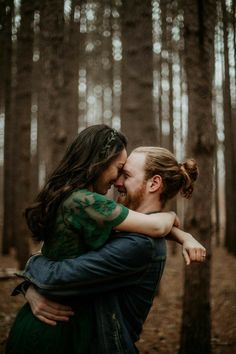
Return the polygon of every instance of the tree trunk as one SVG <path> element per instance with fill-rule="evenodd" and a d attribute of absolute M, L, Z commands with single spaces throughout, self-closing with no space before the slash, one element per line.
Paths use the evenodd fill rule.
<path fill-rule="evenodd" d="M 188 86 L 189 110 L 188 149 L 187 148 L 188 156 L 193 156 L 197 161 L 200 172 L 200 178 L 196 185 L 195 191 L 187 209 L 185 227 L 189 232 L 198 237 L 200 242 L 206 247 L 208 256 L 206 262 L 202 264 L 194 264 L 190 267 L 186 269 L 184 290 L 183 313 L 182 329 L 181 334 L 181 344 L 179 353 L 184 354 L 207 354 L 211 353 L 211 317 L 210 306 L 211 234 L 212 225 L 211 216 L 213 181 L 214 146 L 215 136 L 212 114 L 212 96 L 214 32 L 215 14 L 215 0 L 191 0 L 193 1 L 183 1 L 184 7 L 185 45 L 187 82 Z"/>
<path fill-rule="evenodd" d="M 100 123 L 102 122 L 105 123 L 104 118 L 104 94 L 103 77 L 104 73 L 103 62 L 103 49 L 102 51 L 104 37 L 103 36 L 103 31 L 104 1 L 97 2 L 91 1 L 88 2 L 94 9 L 95 14 L 94 18 L 87 22 L 87 31 L 85 34 L 85 54 L 86 80 L 87 109 L 86 116 L 87 114 L 87 123 L 88 125 Z M 86 19 L 86 13 L 85 16 Z"/>
<path fill-rule="evenodd" d="M 121 3 L 117 0 L 112 0 L 112 22 L 111 26 L 112 30 L 112 58 L 113 62 L 112 64 L 113 76 L 112 99 L 112 126 L 115 128 L 120 128 L 120 115 L 121 85 L 121 61 L 120 59 L 122 50 L 121 46 L 116 44 L 121 43 L 121 22 L 120 13 Z"/>
<path fill-rule="evenodd" d="M 232 19 L 233 29 L 233 42 L 234 58 L 234 65 L 235 63 L 234 71 L 235 75 L 234 79 L 236 83 L 236 0 L 233 0 L 232 3 L 232 17 L 233 21 Z"/>
<path fill-rule="evenodd" d="M 2 29 L 4 44 L 2 59 L 3 59 L 3 67 L 4 69 L 1 81 L 3 86 L 4 94 L 2 98 L 2 103 L 4 106 L 5 117 L 4 132 L 4 177 L 3 200 L 4 209 L 3 224 L 3 233 L 2 248 L 3 254 L 8 254 L 13 241 L 13 222 L 12 215 L 13 207 L 14 189 L 13 189 L 15 181 L 13 179 L 13 153 L 14 131 L 15 131 L 13 115 L 12 114 L 12 101 L 11 99 L 12 95 L 11 91 L 12 85 L 12 74 L 11 70 L 12 60 L 12 19 L 14 11 L 14 4 L 13 0 L 7 0 L 1 4 L 5 6 L 4 11 L 5 15 L 3 20 Z M 5 11 L 8 6 L 9 11 Z"/>
<path fill-rule="evenodd" d="M 5 40 L 6 32 L 5 34 L 6 20 L 6 6 L 5 1 L 1 1 L 0 4 L 0 51 L 2 54 L 0 57 L 0 113 L 4 112 L 4 93 L 5 89 L 4 85 L 5 81 L 4 82 L 5 62 L 5 54 Z"/>
<path fill-rule="evenodd" d="M 68 142 L 71 142 L 76 136 L 78 132 L 78 91 L 79 69 L 79 43 L 80 37 L 79 33 L 80 29 L 80 22 L 75 17 L 76 6 L 80 6 L 81 0 L 72 0 L 71 7 L 71 11 L 69 23 L 66 24 L 65 29 L 65 36 L 64 40 L 65 44 L 64 69 L 64 115 L 67 120 L 66 130 Z"/>
<path fill-rule="evenodd" d="M 31 124 L 31 172 L 30 170 L 31 175 L 30 179 L 31 183 L 30 194 L 30 202 L 34 200 L 39 190 L 39 164 L 38 141 L 38 119 L 39 91 L 41 76 L 40 70 L 39 41 L 39 37 L 40 27 L 39 29 L 40 17 L 39 8 L 40 4 L 40 0 L 34 0 L 35 7 L 34 20 L 34 32 L 33 55 L 32 82 L 32 101 Z"/>
<path fill-rule="evenodd" d="M 219 168 L 218 163 L 217 148 L 218 142 L 216 137 L 216 145 L 214 161 L 215 165 L 215 170 L 214 177 L 215 181 L 214 186 L 214 191 L 215 217 L 215 221 L 214 234 L 216 242 L 216 246 L 220 246 L 220 211 L 219 192 L 220 194 L 219 185 L 219 174 L 218 170 Z"/>
<path fill-rule="evenodd" d="M 156 145 L 157 141 L 156 130 L 156 126 L 153 111 L 153 97 L 152 93 L 153 85 L 153 59 L 152 36 L 152 3 L 150 0 L 146 1 L 139 0 L 137 1 L 132 0 L 128 1 L 124 1 L 122 5 L 122 45 L 123 49 L 122 70 L 122 86 L 121 109 L 121 130 L 129 137 L 129 150 L 140 145 Z"/>
<path fill-rule="evenodd" d="M 230 85 L 229 62 L 228 34 L 228 19 L 225 1 L 221 0 L 221 4 L 223 25 L 224 51 L 224 70 L 223 93 L 224 120 L 225 136 L 225 167 L 226 179 L 225 185 L 226 207 L 226 226 L 225 243 L 227 250 L 235 254 L 236 254 L 236 243 L 235 239 L 236 231 L 236 225 L 234 221 L 235 215 L 236 191 L 236 170 L 235 172 L 236 165 L 235 160 L 236 162 L 235 154 L 236 150 L 235 137 L 235 132 L 234 131 L 235 127 L 232 114 Z"/>
<path fill-rule="evenodd" d="M 17 61 L 16 93 L 15 112 L 15 116 L 17 117 L 15 129 L 16 129 L 15 152 L 16 161 L 15 172 L 15 209 L 16 207 L 14 224 L 16 225 L 16 239 L 17 257 L 19 262 L 20 268 L 22 268 L 29 256 L 29 232 L 23 217 L 23 212 L 26 206 L 28 206 L 30 194 L 30 150 L 31 106 L 32 84 L 32 68 L 33 46 L 33 30 L 34 8 L 34 2 L 32 1 L 22 0 L 20 13 L 21 15 L 21 23 L 18 34 Z"/>
<path fill-rule="evenodd" d="M 67 123 L 66 118 L 63 113 L 63 108 L 64 103 L 63 96 L 63 87 L 64 83 L 63 72 L 63 55 L 64 19 L 64 0 L 42 0 L 40 3 L 40 57 L 41 77 L 39 101 L 39 151 L 41 171 L 48 175 L 58 163 L 65 151 L 67 144 L 67 132 L 66 127 Z"/>
<path fill-rule="evenodd" d="M 111 126 L 112 122 L 112 100 L 113 78 L 113 72 L 112 43 L 112 7 L 109 0 L 103 0 L 104 11 L 103 18 L 103 30 L 102 49 L 102 53 L 103 73 L 104 71 L 102 85 L 103 83 L 103 104 L 104 110 L 103 108 L 104 123 Z"/>

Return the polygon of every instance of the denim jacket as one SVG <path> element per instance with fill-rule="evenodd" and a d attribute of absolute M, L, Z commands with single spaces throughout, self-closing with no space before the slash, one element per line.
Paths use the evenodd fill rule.
<path fill-rule="evenodd" d="M 60 261 L 51 261 L 40 255 L 32 256 L 28 262 L 22 276 L 37 286 L 39 291 L 44 295 L 54 296 L 66 299 L 75 296 L 92 295 L 96 316 L 97 339 L 95 348 L 91 350 L 91 354 L 130 354 L 139 353 L 134 343 L 138 340 L 145 320 L 152 304 L 155 293 L 163 272 L 166 255 L 166 243 L 164 238 L 153 239 L 139 234 L 125 233 L 118 233 L 115 237 L 99 250 L 89 252 L 79 257 Z"/>

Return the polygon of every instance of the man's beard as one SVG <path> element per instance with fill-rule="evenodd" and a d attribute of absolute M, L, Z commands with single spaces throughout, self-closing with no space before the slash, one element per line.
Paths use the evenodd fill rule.
<path fill-rule="evenodd" d="M 124 196 L 123 197 L 119 195 L 118 198 L 117 202 L 122 204 L 128 208 L 135 211 L 135 210 L 139 209 L 138 208 L 141 204 L 144 198 L 145 191 L 146 187 L 146 182 L 144 181 L 142 185 L 133 192 L 131 196 L 127 191 L 127 194 Z"/>

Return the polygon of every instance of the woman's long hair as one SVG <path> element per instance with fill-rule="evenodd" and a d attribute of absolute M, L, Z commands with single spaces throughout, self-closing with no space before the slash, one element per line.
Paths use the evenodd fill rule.
<path fill-rule="evenodd" d="M 94 182 L 127 145 L 127 139 L 123 134 L 103 124 L 91 126 L 83 130 L 68 148 L 64 156 L 58 166 L 50 176 L 42 189 L 38 195 L 34 204 L 25 210 L 25 215 L 28 226 L 32 233 L 35 240 L 40 241 L 45 239 L 50 231 L 54 223 L 57 210 L 59 205 L 74 189 L 81 188 L 85 188 Z"/>

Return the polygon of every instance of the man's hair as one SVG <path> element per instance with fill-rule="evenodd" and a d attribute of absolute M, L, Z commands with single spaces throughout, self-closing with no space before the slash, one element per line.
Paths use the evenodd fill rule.
<path fill-rule="evenodd" d="M 163 190 L 160 195 L 160 199 L 163 207 L 169 199 L 174 197 L 180 192 L 182 196 L 186 198 L 190 198 L 192 194 L 193 190 L 194 183 L 198 176 L 198 169 L 197 164 L 195 160 L 191 158 L 181 163 L 178 163 L 174 155 L 170 151 L 166 149 L 161 147 L 156 147 L 149 146 L 145 147 L 139 147 L 133 150 L 133 152 L 138 153 L 146 153 L 145 168 L 145 178 L 146 180 L 153 177 L 155 175 L 160 175 L 162 178 L 163 186 Z"/>
<path fill-rule="evenodd" d="M 50 232 L 55 220 L 57 210 L 61 202 L 74 190 L 78 188 L 86 188 L 95 182 L 101 174 L 113 161 L 127 145 L 127 138 L 121 133 L 104 124 L 100 124 L 91 126 L 81 131 L 77 137 L 68 148 L 64 156 L 59 164 L 49 177 L 45 185 L 37 196 L 35 203 L 25 210 L 25 215 L 28 226 L 32 233 L 35 240 L 44 240 Z"/>

